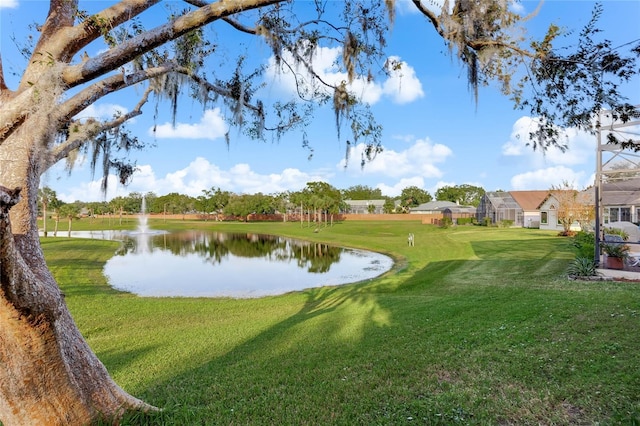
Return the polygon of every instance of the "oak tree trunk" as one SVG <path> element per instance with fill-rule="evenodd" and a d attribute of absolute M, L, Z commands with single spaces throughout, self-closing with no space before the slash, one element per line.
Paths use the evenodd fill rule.
<path fill-rule="evenodd" d="M 39 144 L 46 136 L 46 130 L 37 135 L 38 127 L 32 123 L 14 134 L 0 146 L 0 421 L 5 425 L 85 425 L 99 418 L 117 418 L 124 410 L 135 409 L 149 410 L 153 408 L 123 391 L 110 377 L 106 369 L 89 347 L 72 319 L 61 292 L 46 264 L 39 240 L 37 225 L 37 194 L 41 162 Z"/>

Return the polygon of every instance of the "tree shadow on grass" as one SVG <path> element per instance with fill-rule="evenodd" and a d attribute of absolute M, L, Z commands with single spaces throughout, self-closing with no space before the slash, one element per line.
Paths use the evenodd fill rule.
<path fill-rule="evenodd" d="M 135 416 L 130 424 L 189 424 L 193 421 L 211 416 L 210 424 L 230 424 L 235 423 L 270 424 L 270 410 L 282 411 L 276 418 L 282 419 L 282 412 L 291 411 L 291 423 L 314 421 L 314 413 L 293 413 L 298 409 L 309 409 L 309 399 L 317 400 L 314 406 L 321 407 L 326 403 L 324 396 L 330 397 L 334 392 L 343 393 L 330 385 L 327 390 L 308 395 L 306 390 L 314 391 L 315 381 L 328 379 L 339 384 L 343 368 L 350 363 L 349 359 L 362 343 L 371 330 L 389 325 L 391 314 L 378 303 L 376 294 L 366 292 L 364 283 L 348 286 L 319 288 L 305 291 L 306 301 L 299 311 L 238 345 L 224 355 L 211 357 L 203 364 L 184 369 L 182 373 L 152 385 L 142 398 L 153 404 L 165 408 L 164 412 L 147 416 Z M 111 353 L 98 355 L 111 367 L 141 354 L 125 352 L 121 354 Z M 336 363 L 327 367 L 326 359 L 336 357 Z M 207 350 L 194 344 L 194 351 Z"/>
<path fill-rule="evenodd" d="M 404 387 L 399 378 L 410 372 L 403 370 L 407 363 L 397 360 L 397 351 L 410 358 L 415 336 L 396 330 L 404 326 L 403 316 L 421 315 L 420 306 L 401 296 L 407 303 L 397 300 L 397 295 L 373 290 L 368 282 L 350 285 L 312 289 L 304 292 L 306 299 L 300 310 L 239 344 L 222 356 L 211 356 L 203 363 L 186 368 L 179 374 L 151 385 L 141 397 L 150 403 L 165 408 L 164 412 L 146 417 L 137 416 L 129 424 L 188 424 L 203 419 L 211 419 L 204 424 L 273 424 L 280 421 L 289 424 L 327 424 L 336 423 L 353 424 L 368 420 L 374 423 L 382 421 L 393 406 L 393 416 L 404 416 L 404 395 L 398 396 L 399 401 L 389 401 L 390 396 Z M 460 262 L 437 262 L 426 267 L 420 274 L 429 276 L 441 269 L 457 268 Z M 362 392 L 371 392 L 370 407 L 362 407 Z M 390 385 L 381 387 L 379 380 L 387 374 Z M 206 350 L 194 345 L 194 351 Z M 327 409 L 328 404 L 336 407 Z"/>
<path fill-rule="evenodd" d="M 441 415 L 434 411 L 437 404 L 459 408 L 456 416 L 469 410 L 464 392 L 439 394 L 431 398 L 427 389 L 435 390 L 463 384 L 455 371 L 442 366 L 450 362 L 464 363 L 464 359 L 438 362 L 437 355 L 450 353 L 453 360 L 460 356 L 439 339 L 452 329 L 460 333 L 453 341 L 465 342 L 475 338 L 465 328 L 465 316 L 470 310 L 479 309 L 488 322 L 499 321 L 504 312 L 484 303 L 491 298 L 478 293 L 477 299 L 451 303 L 451 289 L 458 279 L 465 281 L 464 291 L 469 291 L 482 272 L 487 276 L 509 273 L 527 274 L 532 269 L 542 270 L 556 256 L 557 242 L 541 239 L 526 242 L 509 240 L 472 243 L 476 259 L 466 259 L 432 262 L 394 286 L 364 283 L 306 290 L 303 294 L 306 298 L 299 311 L 240 342 L 225 354 L 206 357 L 206 348 L 193 344 L 194 359 L 206 359 L 193 366 L 185 359 L 185 367 L 172 377 L 150 385 L 140 397 L 165 409 L 162 413 L 132 418 L 128 424 L 191 424 L 195 422 L 207 424 L 273 424 L 277 422 L 295 424 L 335 424 L 390 423 L 404 421 L 418 411 Z M 110 353 L 105 364 L 125 362 L 128 355 Z M 510 301 L 507 295 L 496 302 L 508 305 Z M 433 419 L 449 420 L 453 417 L 441 416 Z M 471 350 L 468 345 L 456 350 Z"/>
<path fill-rule="evenodd" d="M 152 345 L 136 347 L 135 349 L 113 350 L 107 350 L 97 351 L 96 354 L 103 364 L 108 365 L 110 374 L 117 375 L 120 371 L 122 369 L 138 360 L 143 358 L 148 354 L 158 349 L 158 347 Z"/>

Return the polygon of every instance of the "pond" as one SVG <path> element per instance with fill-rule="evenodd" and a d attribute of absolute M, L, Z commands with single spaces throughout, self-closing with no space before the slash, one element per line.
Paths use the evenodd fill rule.
<path fill-rule="evenodd" d="M 73 236 L 121 240 L 122 244 L 115 256 L 105 263 L 104 272 L 112 286 L 117 289 L 149 297 L 219 297 L 248 298 L 282 294 L 293 291 L 316 287 L 346 284 L 374 278 L 391 269 L 393 261 L 390 257 L 377 253 L 275 236 L 247 233 L 232 233 L 201 231 L 188 231 L 172 233 L 140 232 L 121 233 L 112 231 L 99 231 L 88 233 L 73 233 Z"/>

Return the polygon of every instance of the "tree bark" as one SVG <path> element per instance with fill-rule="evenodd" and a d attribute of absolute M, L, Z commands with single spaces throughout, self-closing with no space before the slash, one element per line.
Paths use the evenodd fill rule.
<path fill-rule="evenodd" d="M 37 191 L 41 162 L 39 144 L 46 133 L 37 134 L 35 123 L 31 123 L 30 132 L 20 130 L 0 146 L 0 182 L 7 186 L 0 186 L 0 367 L 0 421 L 5 425 L 85 425 L 100 417 L 116 418 L 128 409 L 149 410 L 154 408 L 124 392 L 110 377 L 106 369 L 91 350 L 74 323 L 61 292 L 47 266 L 39 242 L 36 213 L 37 203 Z"/>

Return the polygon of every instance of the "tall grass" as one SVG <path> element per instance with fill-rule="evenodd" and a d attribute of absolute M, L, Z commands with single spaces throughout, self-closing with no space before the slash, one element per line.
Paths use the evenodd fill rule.
<path fill-rule="evenodd" d="M 260 299 L 144 298 L 110 289 L 100 269 L 118 246 L 115 242 L 43 238 L 44 250 L 78 326 L 117 382 L 131 393 L 165 410 L 149 416 L 131 415 L 124 424 L 336 424 L 603 424 L 640 422 L 640 289 L 637 283 L 568 281 L 564 271 L 574 255 L 569 240 L 539 230 L 472 227 L 441 229 L 416 222 L 344 222 L 318 231 L 296 223 L 250 224 L 190 223 L 179 221 L 155 225 L 173 229 L 201 227 L 213 229 L 286 235 L 385 252 L 396 257 L 398 268 L 380 278 L 344 286 L 320 288 Z M 407 246 L 407 232 L 415 233 L 415 247 Z"/>

